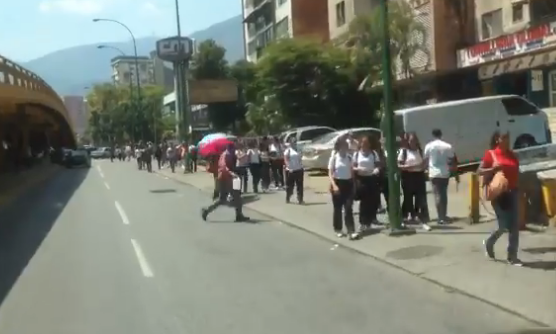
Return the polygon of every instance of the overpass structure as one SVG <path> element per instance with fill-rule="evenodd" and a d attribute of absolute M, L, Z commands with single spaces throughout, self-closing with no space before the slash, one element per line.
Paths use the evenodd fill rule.
<path fill-rule="evenodd" d="M 18 156 L 25 156 L 29 150 L 36 152 L 51 147 L 72 147 L 76 145 L 76 138 L 70 122 L 68 112 L 61 98 L 42 78 L 12 61 L 0 55 L 0 169 L 4 169 L 6 163 Z"/>

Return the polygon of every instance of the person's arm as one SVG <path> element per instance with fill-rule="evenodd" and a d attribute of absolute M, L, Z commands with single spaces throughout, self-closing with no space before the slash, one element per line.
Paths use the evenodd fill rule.
<path fill-rule="evenodd" d="M 403 170 L 404 169 L 406 169 L 404 158 L 404 153 L 405 149 L 401 149 L 399 152 L 397 157 L 398 167 Z"/>
<path fill-rule="evenodd" d="M 290 164 L 290 150 L 288 147 L 284 152 L 284 165 L 286 169 L 287 169 Z"/>
<path fill-rule="evenodd" d="M 487 150 L 478 168 L 477 173 L 477 174 L 482 175 L 486 175 L 491 174 L 499 170 L 500 166 L 499 166 L 495 164 L 494 163 L 493 151 L 489 150 Z"/>
<path fill-rule="evenodd" d="M 334 179 L 335 163 L 335 153 L 333 153 L 330 158 L 328 164 L 328 175 L 332 188 L 332 189 L 335 193 L 338 189 Z"/>

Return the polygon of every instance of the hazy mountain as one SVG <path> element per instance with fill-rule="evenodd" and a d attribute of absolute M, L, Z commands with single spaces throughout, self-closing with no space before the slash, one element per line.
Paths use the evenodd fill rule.
<path fill-rule="evenodd" d="M 100 50 L 96 48 L 99 44 L 114 46 L 120 49 L 128 55 L 133 55 L 133 45 L 131 41 L 116 43 L 101 43 L 78 46 L 56 51 L 36 59 L 20 64 L 39 75 L 51 85 L 61 95 L 83 94 L 86 87 L 102 82 L 110 81 L 111 75 L 110 59 L 118 55 L 115 50 Z M 242 19 L 241 15 L 213 25 L 201 31 L 193 33 L 189 36 L 199 41 L 207 39 L 213 39 L 227 49 L 227 61 L 234 62 L 243 58 L 244 51 L 242 25 Z M 155 42 L 161 37 L 146 37 L 137 39 L 137 47 L 139 56 L 146 56 L 155 49 Z"/>

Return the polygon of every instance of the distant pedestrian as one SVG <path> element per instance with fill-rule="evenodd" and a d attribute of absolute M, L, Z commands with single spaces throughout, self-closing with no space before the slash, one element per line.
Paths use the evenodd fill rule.
<path fill-rule="evenodd" d="M 288 147 L 284 152 L 284 157 L 286 184 L 286 203 L 290 203 L 291 196 L 293 195 L 294 188 L 296 189 L 298 204 L 304 204 L 304 171 L 301 154 L 298 150 L 296 140 L 293 138 Z"/>

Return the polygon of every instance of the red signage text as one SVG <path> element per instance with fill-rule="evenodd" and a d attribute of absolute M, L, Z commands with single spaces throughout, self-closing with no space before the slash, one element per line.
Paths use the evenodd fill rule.
<path fill-rule="evenodd" d="M 526 30 L 509 35 L 502 36 L 488 41 L 477 44 L 469 48 L 468 51 L 469 56 L 473 58 L 487 54 L 496 51 L 514 48 L 515 47 L 526 44 L 530 42 L 542 39 L 547 36 L 552 34 L 549 23 L 540 26 L 531 28 Z"/>

